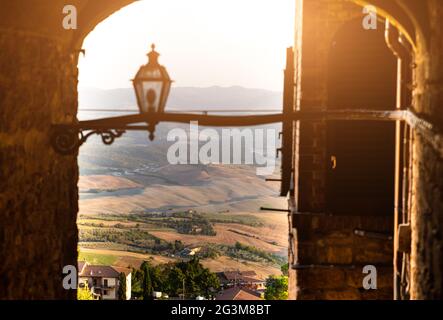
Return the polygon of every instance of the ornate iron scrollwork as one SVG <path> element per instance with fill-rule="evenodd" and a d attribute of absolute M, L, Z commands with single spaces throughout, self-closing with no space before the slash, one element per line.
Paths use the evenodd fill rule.
<path fill-rule="evenodd" d="M 125 132 L 124 130 L 94 130 L 96 131 L 92 131 L 85 136 L 86 138 L 82 143 L 86 142 L 86 139 L 93 134 L 97 134 L 101 136 L 102 140 L 105 145 L 109 145 L 113 144 L 116 138 L 120 138 Z"/>
<path fill-rule="evenodd" d="M 105 145 L 110 145 L 114 143 L 115 139 L 119 138 L 126 132 L 125 130 L 103 129 L 91 130 L 87 130 L 75 129 L 68 126 L 59 125 L 53 128 L 51 136 L 51 143 L 55 151 L 63 155 L 71 155 L 76 153 L 81 145 L 83 145 L 88 139 L 90 137 L 95 134 L 100 135 L 102 140 Z"/>
<path fill-rule="evenodd" d="M 51 144 L 55 151 L 63 155 L 70 155 L 76 153 L 80 145 L 79 138 L 79 134 L 77 130 L 70 128 L 66 126 L 57 126 L 52 129 L 50 140 L 51 140 Z"/>

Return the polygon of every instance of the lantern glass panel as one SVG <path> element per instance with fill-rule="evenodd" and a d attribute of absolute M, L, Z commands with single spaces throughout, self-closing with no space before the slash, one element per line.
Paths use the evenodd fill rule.
<path fill-rule="evenodd" d="M 155 51 L 155 47 L 153 44 L 152 51 L 148 54 L 149 60 L 147 64 L 141 67 L 133 81 L 135 91 L 140 112 L 142 113 L 159 112 L 163 112 L 169 95 L 172 82 L 165 68 L 158 63 L 159 54 Z"/>
<path fill-rule="evenodd" d="M 159 111 L 161 96 L 163 85 L 162 81 L 141 81 L 136 84 L 136 89 L 141 109 L 141 112 L 145 113 L 150 112 L 155 112 Z"/>

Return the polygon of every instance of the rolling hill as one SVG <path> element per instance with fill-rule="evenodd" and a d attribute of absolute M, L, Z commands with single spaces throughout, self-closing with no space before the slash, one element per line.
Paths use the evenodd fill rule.
<path fill-rule="evenodd" d="M 222 271 L 226 269 L 254 269 L 264 276 L 279 273 L 279 267 L 276 263 L 287 256 L 286 232 L 287 228 L 286 214 L 259 211 L 260 206 L 281 208 L 285 206 L 286 200 L 278 197 L 278 183 L 265 183 L 265 178 L 256 175 L 256 165 L 172 165 L 168 163 L 166 154 L 172 143 L 167 141 L 166 136 L 171 129 L 178 128 L 186 129 L 187 125 L 161 124 L 157 128 L 155 141 L 149 143 L 146 132 L 129 132 L 110 146 L 103 145 L 99 137 L 93 137 L 81 148 L 79 156 L 80 178 L 79 224 L 81 252 L 87 252 L 87 257 L 98 258 L 105 252 L 108 259 L 110 255 L 122 264 L 138 265 L 145 257 L 157 262 L 172 261 L 178 258 L 170 247 L 177 240 L 190 247 L 204 247 L 211 252 L 217 252 L 213 257 L 204 257 L 203 262 L 214 271 Z M 211 110 L 225 108 L 232 109 L 277 109 L 281 104 L 281 93 L 257 89 L 211 87 L 207 88 L 174 88 L 169 103 L 170 108 L 200 109 Z M 118 115 L 123 113 L 110 113 L 104 109 L 136 110 L 133 89 L 102 90 L 101 89 L 80 89 L 80 110 L 95 109 L 104 111 L 80 112 L 80 118 L 97 118 Z M 191 211 L 199 217 L 190 222 L 209 224 L 216 235 L 206 235 L 195 233 L 184 233 L 176 230 L 178 221 L 171 225 L 172 220 L 166 216 L 157 220 L 150 218 L 152 214 L 184 214 Z M 264 260 L 255 253 L 234 251 L 236 242 L 258 249 L 261 255 L 272 257 Z M 279 125 L 269 127 L 279 130 Z M 191 225 L 191 231 L 197 227 Z"/>

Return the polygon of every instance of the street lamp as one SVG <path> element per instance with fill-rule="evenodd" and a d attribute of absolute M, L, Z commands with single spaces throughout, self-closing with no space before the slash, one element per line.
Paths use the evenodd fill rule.
<path fill-rule="evenodd" d="M 155 45 L 151 45 L 152 51 L 147 54 L 149 60 L 147 64 L 142 66 L 137 73 L 134 79 L 132 80 L 137 99 L 140 114 L 155 115 L 155 113 L 162 113 L 164 112 L 167 101 L 169 95 L 172 82 L 166 68 L 158 63 L 159 53 L 155 51 Z M 150 141 L 154 140 L 154 133 L 157 123 L 153 121 L 149 122 Z"/>
<path fill-rule="evenodd" d="M 222 127 L 231 127 L 254 126 L 283 122 L 283 136 L 286 137 L 283 155 L 284 169 L 282 173 L 282 182 L 284 179 L 282 194 L 286 195 L 291 177 L 292 165 L 292 142 L 293 122 L 300 119 L 292 109 L 294 93 L 294 81 L 293 65 L 289 62 L 285 76 L 285 107 L 282 113 L 273 114 L 237 115 L 224 116 L 220 115 L 209 115 L 207 111 L 197 115 L 196 111 L 187 113 L 179 112 L 173 113 L 164 111 L 170 91 L 172 82 L 166 68 L 158 63 L 159 53 L 155 51 L 155 45 L 152 45 L 152 50 L 148 54 L 149 62 L 145 65 L 141 66 L 134 79 L 132 80 L 139 110 L 138 114 L 82 121 L 66 124 L 54 124 L 51 129 L 50 141 L 55 151 L 62 155 L 73 155 L 77 153 L 79 148 L 93 135 L 100 135 L 105 145 L 110 145 L 127 131 L 148 131 L 150 141 L 154 140 L 154 134 L 157 124 L 162 122 L 189 123 L 196 120 L 201 126 Z M 288 49 L 288 63 L 292 55 L 292 49 Z"/>
<path fill-rule="evenodd" d="M 113 144 L 116 138 L 120 138 L 126 131 L 148 131 L 150 140 L 154 140 L 154 134 L 157 124 L 163 122 L 186 123 L 197 121 L 201 126 L 227 127 L 255 126 L 282 122 L 284 117 L 282 113 L 262 115 L 227 116 L 215 115 L 209 115 L 207 111 L 197 115 L 196 111 L 187 113 L 179 112 L 165 112 L 165 108 L 172 84 L 170 77 L 165 67 L 158 63 L 159 53 L 155 51 L 155 45 L 152 45 L 152 50 L 148 54 L 149 61 L 146 65 L 142 65 L 133 80 L 132 80 L 139 110 L 138 114 L 127 115 L 82 121 L 66 124 L 54 124 L 51 129 L 50 136 L 50 141 L 55 151 L 63 155 L 74 155 L 82 145 L 93 135 L 101 136 L 103 143 L 107 145 Z M 285 118 L 289 120 L 291 115 L 287 114 Z"/>

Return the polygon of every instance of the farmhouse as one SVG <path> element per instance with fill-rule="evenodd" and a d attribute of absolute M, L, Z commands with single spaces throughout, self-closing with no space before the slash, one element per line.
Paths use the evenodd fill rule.
<path fill-rule="evenodd" d="M 225 271 L 217 273 L 217 277 L 219 278 L 221 286 L 225 289 L 235 287 L 248 288 L 254 291 L 260 292 L 265 290 L 265 281 L 261 279 L 258 279 L 257 274 L 253 271 Z"/>
<path fill-rule="evenodd" d="M 131 300 L 131 279 L 132 277 L 130 269 L 100 265 L 91 265 L 83 260 L 78 263 L 79 288 L 88 287 L 96 299 L 103 300 L 118 300 L 118 290 L 121 285 L 119 277 L 122 272 L 125 275 L 126 283 L 126 300 Z"/>

